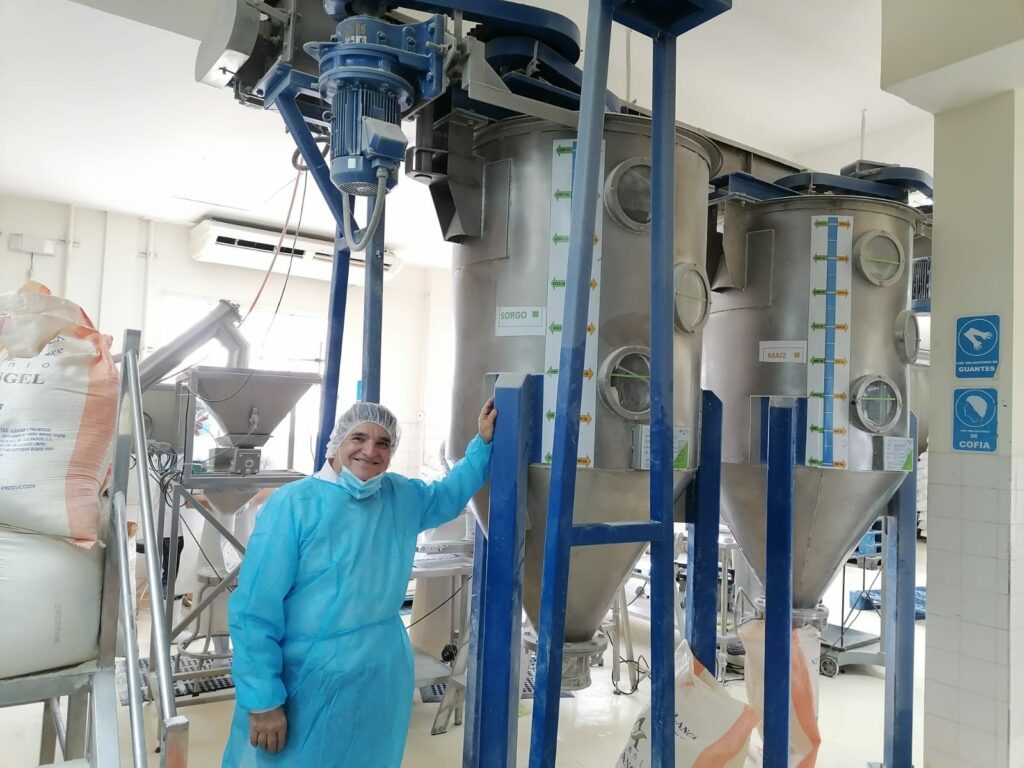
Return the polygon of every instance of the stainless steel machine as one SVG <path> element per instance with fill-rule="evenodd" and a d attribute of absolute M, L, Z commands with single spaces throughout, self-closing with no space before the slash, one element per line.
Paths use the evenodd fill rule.
<path fill-rule="evenodd" d="M 321 382 L 319 374 L 298 372 L 198 366 L 178 376 L 176 384 L 178 435 L 173 450 L 174 462 L 164 469 L 153 468 L 159 480 L 158 531 L 163 529 L 164 516 L 169 513 L 171 541 L 178 539 L 181 510 L 186 505 L 195 509 L 240 556 L 246 549 L 234 534 L 232 517 L 261 489 L 279 487 L 305 476 L 291 468 L 265 467 L 260 453 L 278 426 L 310 387 Z M 192 691 L 185 703 L 231 698 L 231 694 L 194 699 L 202 689 L 201 680 L 224 673 L 215 662 L 230 658 L 226 625 L 215 609 L 225 592 L 234 585 L 241 560 L 230 567 L 214 555 L 202 554 L 210 569 L 199 567 L 200 588 L 190 614 L 176 624 L 172 624 L 177 568 L 175 557 L 167 558 L 167 584 L 163 604 L 171 642 L 177 642 L 179 653 L 175 661 L 175 680 L 192 681 Z M 201 402 L 223 429 L 215 447 L 208 456 L 194 455 L 197 408 Z M 181 661 L 188 656 L 200 662 L 194 671 L 183 670 Z"/>
<path fill-rule="evenodd" d="M 479 405 L 491 372 L 545 373 L 542 463 L 530 466 L 523 604 L 533 624 L 537 624 L 550 467 L 550 454 L 561 327 L 573 169 L 575 131 L 528 117 L 499 122 L 477 133 L 474 150 L 485 162 L 483 190 L 484 224 L 481 238 L 465 238 L 455 250 L 456 357 L 450 446 L 461 449 L 475 433 Z M 648 480 L 647 463 L 650 358 L 647 346 L 650 335 L 650 122 L 648 118 L 606 115 L 604 131 L 604 183 L 600 195 L 578 458 L 576 523 L 648 519 Z M 722 161 L 717 147 L 697 134 L 678 129 L 675 144 L 676 205 L 674 388 L 675 438 L 675 485 L 677 501 L 698 467 L 701 335 L 709 310 L 709 282 L 705 272 L 707 183 Z M 603 649 L 595 633 L 618 589 L 643 551 L 643 544 L 593 546 L 573 552 L 567 603 L 563 687 L 576 688 L 589 685 L 588 658 Z M 487 498 L 480 496 L 475 509 L 487 510 Z"/>
<path fill-rule="evenodd" d="M 852 547 L 879 516 L 917 457 L 910 436 L 908 367 L 917 358 L 919 339 L 916 317 L 907 309 L 914 238 L 923 223 L 923 215 L 903 203 L 849 196 L 816 194 L 757 202 L 729 201 L 724 210 L 723 252 L 713 276 L 714 299 L 705 337 L 703 380 L 724 402 L 722 512 L 756 573 L 764 580 L 767 416 L 770 396 L 803 398 L 798 425 L 793 511 L 793 608 L 809 620 L 824 619 L 817 610 L 822 594 Z"/>

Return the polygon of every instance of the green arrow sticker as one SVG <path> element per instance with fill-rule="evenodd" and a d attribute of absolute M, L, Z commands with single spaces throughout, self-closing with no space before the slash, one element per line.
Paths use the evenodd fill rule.
<path fill-rule="evenodd" d="M 554 367 L 549 367 L 549 368 L 546 372 L 546 374 L 553 375 L 557 375 L 559 369 L 558 369 Z"/>
<path fill-rule="evenodd" d="M 549 327 L 550 332 L 553 333 L 562 332 L 562 324 L 556 323 L 551 323 Z"/>
<path fill-rule="evenodd" d="M 559 144 L 556 148 L 556 153 L 560 156 L 572 153 L 575 151 L 574 147 L 571 145 L 567 145 Z"/>
<path fill-rule="evenodd" d="M 545 454 L 544 459 L 544 463 L 548 464 L 552 463 L 552 454 L 549 452 Z"/>
<path fill-rule="evenodd" d="M 557 189 L 554 193 L 554 198 L 557 200 L 564 200 L 571 199 L 572 195 L 571 190 L 565 190 Z"/>
<path fill-rule="evenodd" d="M 554 288 L 564 288 L 566 285 L 566 280 L 562 279 L 556 279 L 551 279 L 551 286 Z"/>
<path fill-rule="evenodd" d="M 557 245 L 563 244 L 567 244 L 569 241 L 569 236 L 556 234 L 552 237 L 552 242 Z"/>
<path fill-rule="evenodd" d="M 555 415 L 556 415 L 554 411 L 549 409 L 546 413 L 545 415 L 548 421 L 552 421 L 555 419 Z"/>
<path fill-rule="evenodd" d="M 688 461 L 689 443 L 686 443 L 676 456 L 673 462 L 673 469 L 686 469 L 688 466 Z"/>

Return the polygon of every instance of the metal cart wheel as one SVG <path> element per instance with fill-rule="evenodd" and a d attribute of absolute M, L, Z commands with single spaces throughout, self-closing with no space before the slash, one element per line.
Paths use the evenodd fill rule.
<path fill-rule="evenodd" d="M 834 657 L 829 655 L 825 655 L 821 657 L 819 670 L 822 675 L 829 678 L 833 678 L 837 676 L 839 672 L 838 660 Z"/>

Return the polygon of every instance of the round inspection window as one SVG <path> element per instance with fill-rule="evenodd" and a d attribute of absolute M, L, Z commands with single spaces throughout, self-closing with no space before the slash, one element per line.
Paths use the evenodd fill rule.
<path fill-rule="evenodd" d="M 677 264 L 674 271 L 674 314 L 677 328 L 686 332 L 694 332 L 704 326 L 708 318 L 710 309 L 710 285 L 706 274 L 699 266 L 689 263 Z"/>
<path fill-rule="evenodd" d="M 899 280 L 905 270 L 905 257 L 903 248 L 899 242 L 886 232 L 875 230 L 861 235 L 854 244 L 854 255 L 856 264 L 863 277 L 872 284 L 879 287 L 888 287 Z"/>
<path fill-rule="evenodd" d="M 910 364 L 917 362 L 919 356 L 921 344 L 921 335 L 917 316 L 912 310 L 903 310 L 899 314 L 894 325 L 894 333 L 897 350 L 901 360 L 905 363 Z"/>
<path fill-rule="evenodd" d="M 632 232 L 639 233 L 646 233 L 650 231 L 652 194 L 651 185 L 651 166 L 650 159 L 645 157 L 635 157 L 622 162 L 613 169 L 606 180 L 604 197 L 606 208 L 609 214 L 619 225 Z"/>
<path fill-rule="evenodd" d="M 637 346 L 630 346 L 618 349 L 611 353 L 602 364 L 599 373 L 598 388 L 605 403 L 614 412 L 626 420 L 639 421 L 647 418 L 650 410 L 650 385 L 651 365 L 650 354 L 648 348 Z"/>
<path fill-rule="evenodd" d="M 899 420 L 902 414 L 902 398 L 898 388 L 892 380 L 884 376 L 866 376 L 856 381 L 852 389 L 851 403 L 852 415 L 859 428 L 869 432 L 881 433 L 891 429 Z"/>

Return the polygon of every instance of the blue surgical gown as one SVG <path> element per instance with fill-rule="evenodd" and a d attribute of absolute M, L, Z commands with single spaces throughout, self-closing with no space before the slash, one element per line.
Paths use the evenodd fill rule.
<path fill-rule="evenodd" d="M 406 594 L 418 533 L 454 519 L 485 481 L 489 470 L 491 447 L 476 436 L 446 479 L 431 483 L 387 473 L 377 494 L 358 501 L 339 485 L 314 476 L 289 484 L 272 495 L 261 511 L 247 549 L 236 588 L 229 602 L 229 626 L 234 648 L 233 669 L 237 700 L 229 741 L 223 759 L 223 768 L 368 766 L 374 768 L 400 767 L 411 713 L 414 675 L 411 646 L 399 613 Z M 249 711 L 267 711 L 283 704 L 288 722 L 285 750 L 275 754 L 249 746 Z"/>

